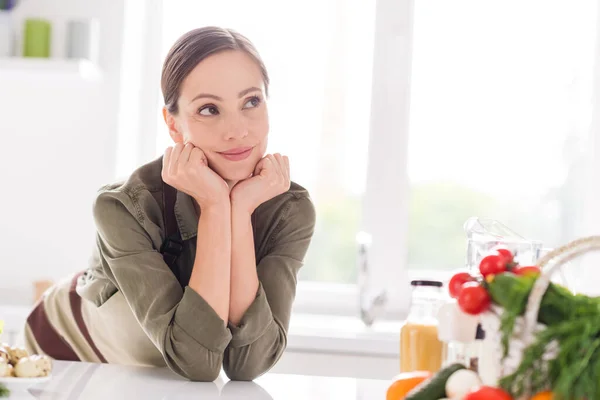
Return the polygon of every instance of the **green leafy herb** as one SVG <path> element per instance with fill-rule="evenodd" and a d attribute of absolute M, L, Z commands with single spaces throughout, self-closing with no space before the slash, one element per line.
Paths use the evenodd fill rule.
<path fill-rule="evenodd" d="M 0 397 L 8 397 L 10 396 L 10 392 L 9 389 L 4 386 L 5 385 L 0 384 Z"/>
<path fill-rule="evenodd" d="M 565 288 L 551 283 L 542 299 L 538 320 L 547 327 L 536 334 L 534 342 L 524 351 L 521 363 L 516 372 L 502 379 L 499 385 L 516 396 L 552 389 L 556 400 L 597 399 L 600 392 L 600 308 L 600 299 L 573 294 Z M 519 276 L 512 274 L 500 274 L 489 285 L 490 294 L 494 302 L 504 308 L 500 327 L 505 358 L 517 318 L 524 313 L 527 300 L 536 278 Z M 556 350 L 556 358 L 548 360 L 543 359 L 545 352 L 552 348 Z"/>
<path fill-rule="evenodd" d="M 501 341 L 503 349 L 503 357 L 507 357 L 509 349 L 509 344 L 512 333 L 516 324 L 517 319 L 519 316 L 518 312 L 505 310 L 501 317 L 501 321 L 500 328 L 502 336 L 501 337 Z"/>

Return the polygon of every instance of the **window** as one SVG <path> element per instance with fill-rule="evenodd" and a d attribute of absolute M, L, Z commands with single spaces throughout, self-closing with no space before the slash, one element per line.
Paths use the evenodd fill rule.
<path fill-rule="evenodd" d="M 595 44 L 597 33 L 595 1 L 512 0 L 501 2 L 474 0 L 445 1 L 441 0 L 312 0 L 296 5 L 274 0 L 216 2 L 162 1 L 162 12 L 155 9 L 151 36 L 162 26 L 160 59 L 179 35 L 198 26 L 217 25 L 234 28 L 252 39 L 263 57 L 272 77 L 270 108 L 271 123 L 270 150 L 290 155 L 293 179 L 309 189 L 318 208 L 317 231 L 300 278 L 297 300 L 298 310 L 357 314 L 356 234 L 362 229 L 374 235 L 371 257 L 373 287 L 389 290 L 391 316 L 401 315 L 408 305 L 410 277 L 446 277 L 451 270 L 464 265 L 466 246 L 463 224 L 471 215 L 498 219 L 524 236 L 542 240 L 550 248 L 586 233 L 593 223 L 583 220 L 597 209 L 597 194 L 586 189 L 595 175 L 592 167 L 600 158 L 589 159 L 593 104 Z M 161 153 L 170 140 L 162 121 L 158 121 L 153 157 Z M 153 41 L 146 51 L 156 51 Z"/>
<path fill-rule="evenodd" d="M 475 216 L 498 219 L 527 238 L 542 240 L 547 247 L 555 247 L 582 235 L 585 165 L 585 152 L 591 117 L 594 56 L 596 33 L 596 2 L 591 0 L 576 1 L 512 0 L 500 2 L 469 0 L 452 1 L 429 0 L 415 2 L 413 63 L 408 165 L 410 181 L 409 236 L 408 249 L 409 269 L 451 269 L 463 266 L 465 257 L 465 235 L 461 227 L 468 217 Z"/>
<path fill-rule="evenodd" d="M 218 2 L 190 1 L 169 1 L 163 3 L 163 30 L 162 53 L 163 59 L 170 47 L 181 34 L 198 27 L 212 25 L 235 29 L 253 41 L 264 60 L 271 78 L 269 105 L 271 127 L 268 152 L 280 152 L 290 157 L 292 179 L 309 190 L 316 204 L 318 219 L 315 236 L 305 264 L 300 273 L 300 280 L 343 283 L 356 283 L 355 255 L 356 251 L 355 236 L 360 226 L 362 196 L 365 189 L 368 138 L 371 101 L 371 78 L 375 1 L 310 0 L 302 3 L 302 7 L 291 7 L 289 3 L 273 0 L 263 0 L 254 2 L 240 1 Z M 170 141 L 164 122 L 159 121 L 156 154 L 161 155 Z"/>

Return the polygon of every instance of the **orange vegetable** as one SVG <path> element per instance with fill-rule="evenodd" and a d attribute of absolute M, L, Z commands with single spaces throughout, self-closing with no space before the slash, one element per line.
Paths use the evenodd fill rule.
<path fill-rule="evenodd" d="M 552 400 L 553 398 L 553 393 L 549 391 L 545 391 L 543 392 L 537 393 L 537 394 L 533 396 L 530 400 Z"/>
<path fill-rule="evenodd" d="M 411 372 L 407 372 L 401 373 L 394 378 L 392 383 L 388 389 L 386 397 L 386 400 L 403 400 L 407 393 L 424 381 L 432 376 L 432 373 L 428 371 L 415 371 Z"/>

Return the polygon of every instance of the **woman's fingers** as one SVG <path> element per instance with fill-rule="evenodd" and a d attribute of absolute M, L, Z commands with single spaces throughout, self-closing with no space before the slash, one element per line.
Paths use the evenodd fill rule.
<path fill-rule="evenodd" d="M 173 149 L 171 146 L 170 146 L 166 148 L 163 158 L 162 163 L 162 171 L 161 175 L 163 180 L 165 183 L 168 178 L 168 174 L 171 157 Z"/>
<path fill-rule="evenodd" d="M 287 156 L 283 156 L 283 159 L 285 167 L 284 169 L 286 176 L 288 182 L 291 181 L 289 158 Z"/>
<path fill-rule="evenodd" d="M 194 145 L 190 143 L 187 143 L 184 147 L 179 157 L 179 164 L 182 165 L 188 162 L 192 151 L 194 147 Z"/>
<path fill-rule="evenodd" d="M 189 160 L 189 161 L 195 164 L 204 164 L 208 165 L 208 163 L 206 157 L 204 153 L 200 148 L 194 147 L 192 148 L 190 153 Z"/>
<path fill-rule="evenodd" d="M 281 154 L 277 153 L 273 155 L 277 163 L 277 167 L 279 178 L 281 183 L 285 183 L 287 181 L 287 177 L 285 163 Z"/>
<path fill-rule="evenodd" d="M 169 174 L 173 176 L 177 175 L 178 169 L 179 159 L 184 147 L 185 146 L 181 143 L 177 143 L 174 147 L 172 152 L 170 161 L 169 166 Z"/>

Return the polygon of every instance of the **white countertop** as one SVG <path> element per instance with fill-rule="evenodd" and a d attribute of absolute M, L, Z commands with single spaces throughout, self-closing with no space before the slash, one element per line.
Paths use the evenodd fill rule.
<path fill-rule="evenodd" d="M 47 382 L 36 385 L 20 392 L 13 391 L 9 399 L 38 399 L 42 400 L 77 399 L 89 400 L 104 399 L 148 399 L 172 400 L 177 399 L 205 399 L 286 400 L 371 400 L 384 399 L 389 382 L 382 380 L 374 380 L 278 374 L 268 373 L 253 382 L 230 382 L 223 374 L 213 383 L 188 382 L 167 369 L 55 361 L 51 379 Z"/>

